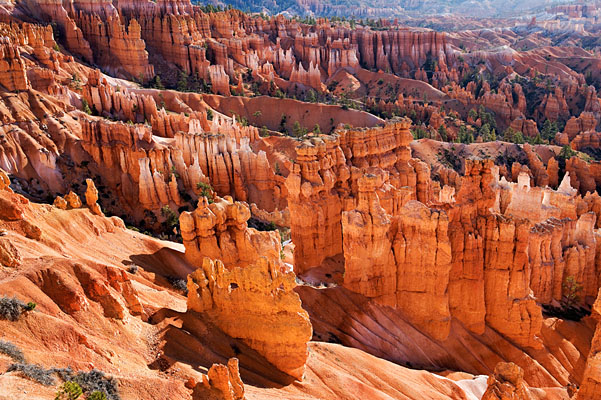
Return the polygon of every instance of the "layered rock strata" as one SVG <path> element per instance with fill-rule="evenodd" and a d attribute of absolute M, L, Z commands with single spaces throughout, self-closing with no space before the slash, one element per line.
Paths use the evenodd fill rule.
<path fill-rule="evenodd" d="M 562 300 L 566 294 L 564 284 L 569 277 L 584 285 L 582 303 L 589 303 L 599 287 L 596 257 L 597 239 L 595 214 L 587 212 L 594 203 L 586 203 L 570 185 L 571 174 L 565 176 L 557 191 L 547 188 L 531 187 L 528 175 L 522 172 L 515 183 L 500 179 L 498 168 L 490 161 L 465 161 L 465 177 L 460 178 L 457 194 L 450 196 L 435 196 L 427 167 L 410 158 L 408 147 L 410 136 L 403 140 L 409 126 L 404 122 L 378 131 L 378 146 L 370 146 L 371 131 L 346 131 L 337 136 L 297 146 L 297 162 L 287 180 L 291 218 L 291 234 L 295 245 L 295 272 L 302 274 L 328 257 L 344 257 L 344 287 L 401 311 L 420 329 L 441 341 L 449 335 L 452 316 L 480 335 L 488 325 L 521 346 L 540 348 L 540 335 L 543 319 L 540 303 L 551 305 Z"/>
<path fill-rule="evenodd" d="M 249 208 L 245 203 L 233 201 L 231 197 L 219 198 L 214 202 L 210 202 L 206 197 L 201 197 L 196 210 L 192 212 L 183 212 L 180 216 L 180 226 L 182 237 L 186 251 L 186 257 L 192 265 L 200 266 L 204 264 L 204 258 L 218 259 L 229 267 L 237 266 L 241 267 L 254 264 L 263 256 L 275 262 L 279 262 L 281 248 L 279 235 L 277 231 L 261 232 L 247 226 L 247 222 L 251 216 Z"/>
<path fill-rule="evenodd" d="M 313 334 L 308 314 L 302 309 L 299 297 L 293 290 L 296 285 L 294 273 L 280 271 L 279 264 L 262 257 L 252 265 L 227 269 L 221 261 L 204 258 L 202 266 L 188 277 L 188 311 L 203 313 L 228 335 L 240 339 L 266 358 L 275 367 L 297 379 L 302 380 L 308 353 L 307 344 Z"/>

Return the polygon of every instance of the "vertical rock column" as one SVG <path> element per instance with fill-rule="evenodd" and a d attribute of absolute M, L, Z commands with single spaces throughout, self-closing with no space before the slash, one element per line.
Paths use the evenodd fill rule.
<path fill-rule="evenodd" d="M 398 228 L 393 244 L 393 250 L 396 263 L 397 288 L 396 295 L 397 308 L 401 309 L 409 318 L 415 324 L 431 336 L 439 340 L 443 340 L 447 338 L 450 332 L 451 315 L 450 315 L 448 286 L 451 267 L 451 247 L 448 235 L 448 216 L 444 211 L 431 209 L 417 201 L 410 201 L 401 210 L 397 220 Z"/>
<path fill-rule="evenodd" d="M 593 307 L 592 314 L 597 322 L 596 330 L 592 342 L 586 365 L 582 382 L 576 397 L 576 400 L 601 400 L 601 313 L 601 289 Z"/>
<path fill-rule="evenodd" d="M 337 146 L 328 146 L 322 141 L 315 143 L 305 142 L 297 147 L 297 159 L 285 183 L 289 194 L 288 201 L 291 218 L 291 236 L 295 246 L 295 272 L 302 273 L 309 269 L 320 265 L 325 259 L 342 253 L 342 227 L 341 223 L 342 201 L 335 187 L 337 184 L 341 187 L 345 185 L 351 175 L 345 163 L 344 155 L 339 151 Z"/>
<path fill-rule="evenodd" d="M 356 209 L 342 213 L 343 248 L 345 261 L 344 284 L 348 289 L 372 298 L 378 298 L 382 303 L 392 306 L 396 306 L 396 271 L 391 242 L 387 235 L 391 226 L 390 217 L 381 206 L 376 192 L 378 176 L 368 174 L 358 179 L 358 204 Z"/>
<path fill-rule="evenodd" d="M 404 187 L 417 188 L 417 176 L 414 169 L 410 164 L 411 158 L 411 152 L 410 145 L 413 140 L 413 136 L 410 131 L 411 121 L 406 119 L 395 126 L 395 131 L 397 139 L 397 160 L 396 169 L 398 170 L 400 177 L 400 186 Z"/>

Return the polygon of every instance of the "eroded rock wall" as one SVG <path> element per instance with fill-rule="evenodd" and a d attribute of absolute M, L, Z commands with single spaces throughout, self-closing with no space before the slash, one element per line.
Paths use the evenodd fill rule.
<path fill-rule="evenodd" d="M 300 298 L 293 290 L 296 285 L 294 273 L 289 272 L 285 273 L 280 270 L 279 263 L 261 257 L 252 265 L 227 269 L 221 261 L 204 258 L 201 267 L 188 277 L 188 310 L 206 314 L 220 329 L 231 337 L 239 338 L 262 355 L 277 368 L 299 380 L 303 378 L 308 352 L 307 344 L 312 335 L 312 329 L 307 312 L 302 309 Z"/>

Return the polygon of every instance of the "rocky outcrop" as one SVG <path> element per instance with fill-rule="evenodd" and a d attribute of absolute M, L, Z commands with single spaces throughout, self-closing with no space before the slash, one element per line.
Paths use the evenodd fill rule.
<path fill-rule="evenodd" d="M 590 112 L 582 112 L 579 117 L 571 117 L 566 123 L 563 134 L 566 135 L 568 139 L 566 145 L 571 141 L 580 133 L 591 131 L 595 130 L 598 123 L 598 119 Z"/>
<path fill-rule="evenodd" d="M 72 53 L 83 58 L 87 62 L 94 63 L 94 56 L 89 43 L 84 37 L 82 30 L 78 26 L 74 19 L 70 17 L 69 13 L 70 9 L 68 10 L 63 6 L 62 2 L 53 0 L 41 2 L 26 1 L 25 3 L 33 15 L 40 15 L 43 19 L 55 22 L 61 29 L 64 34 L 63 40 L 68 50 Z"/>
<path fill-rule="evenodd" d="M 61 196 L 57 196 L 52 204 L 56 207 L 63 210 L 66 210 L 68 206 L 67 201 Z"/>
<path fill-rule="evenodd" d="M 586 101 L 584 107 L 584 112 L 589 112 L 598 120 L 601 116 L 601 104 L 597 95 L 596 88 L 593 86 L 587 86 L 585 95 Z"/>
<path fill-rule="evenodd" d="M 450 313 L 448 304 L 447 289 L 449 278 L 451 256 L 450 245 L 447 234 L 448 218 L 444 212 L 434 212 L 417 201 L 410 201 L 401 208 L 398 214 L 390 215 L 380 206 L 377 194 L 377 176 L 367 175 L 358 180 L 359 203 L 354 210 L 343 212 L 342 224 L 345 261 L 344 285 L 351 290 L 376 299 L 380 303 L 403 310 L 415 324 L 431 335 L 442 340 L 448 336 L 450 329 Z"/>
<path fill-rule="evenodd" d="M 10 38 L 4 37 L 0 41 L 0 85 L 4 86 L 9 91 L 16 92 L 26 90 L 30 87 L 25 68 L 25 64 L 21 56 L 19 48 L 11 42 Z"/>
<path fill-rule="evenodd" d="M 446 66 L 452 63 L 452 57 L 445 33 L 431 32 L 417 32 L 398 30 L 376 32 L 365 29 L 358 29 L 353 35 L 352 40 L 357 42 L 359 50 L 359 59 L 362 64 L 371 69 L 375 68 L 384 71 L 388 70 L 397 73 L 401 73 L 404 62 L 411 68 L 419 68 L 430 58 L 438 62 L 438 67 L 446 71 Z M 391 51 L 387 54 L 384 49 L 384 43 L 389 44 Z"/>
<path fill-rule="evenodd" d="M 527 119 L 521 118 L 517 118 L 511 122 L 510 128 L 516 131 L 520 132 L 525 136 L 532 137 L 536 137 L 539 132 L 535 121 Z"/>
<path fill-rule="evenodd" d="M 498 400 L 511 399 L 528 400 L 533 399 L 524 381 L 524 372 L 520 367 L 513 363 L 500 363 L 495 367 L 494 374 L 488 378 L 488 385 L 487 389 L 483 395 L 481 400 Z"/>
<path fill-rule="evenodd" d="M 92 111 L 104 116 L 118 119 L 124 122 L 130 121 L 139 123 L 150 122 L 158 115 L 157 104 L 152 96 L 134 94 L 127 89 L 122 87 L 111 86 L 98 70 L 92 70 L 88 76 L 87 84 L 83 86 L 83 97 L 87 102 Z"/>
<path fill-rule="evenodd" d="M 300 62 L 297 68 L 295 65 L 290 77 L 290 82 L 298 83 L 307 87 L 313 88 L 323 92 L 324 86 L 321 82 L 320 74 L 318 66 L 313 64 L 312 61 L 306 71 Z"/>
<path fill-rule="evenodd" d="M 379 129 L 349 130 L 340 130 L 338 137 L 329 137 L 304 142 L 296 148 L 297 154 L 296 162 L 286 181 L 288 193 L 288 203 L 291 215 L 291 235 L 295 245 L 295 270 L 300 273 L 318 265 L 325 259 L 342 253 L 341 228 L 342 211 L 353 209 L 358 198 L 358 181 L 366 172 L 380 175 L 378 188 L 382 185 L 380 202 L 387 213 L 392 213 L 408 201 L 414 199 L 427 202 L 431 194 L 429 182 L 429 168 L 423 163 L 411 158 L 411 152 L 409 145 L 413 138 L 409 130 L 410 123 L 405 120 Z"/>
<path fill-rule="evenodd" d="M 535 339 L 540 332 L 543 320 L 541 310 L 531 292 L 528 283 L 530 279 L 528 268 L 528 240 L 529 222 L 509 219 L 499 216 L 494 216 L 487 219 L 483 237 L 484 257 L 484 289 L 486 308 L 486 322 L 492 327 L 523 346 L 532 347 L 541 347 L 540 343 Z M 512 260 L 509 266 L 506 260 Z"/>
<path fill-rule="evenodd" d="M 498 170 L 491 161 L 466 161 L 464 177 L 456 185 L 460 188 L 455 195 L 434 196 L 428 172 L 420 170 L 420 164 L 410 158 L 403 136 L 404 125 L 364 131 L 341 131 L 339 136 L 306 142 L 297 147 L 297 161 L 287 180 L 291 218 L 291 233 L 295 248 L 295 269 L 300 275 L 329 257 L 344 256 L 344 286 L 382 304 L 398 309 L 421 330 L 438 339 L 445 339 L 450 331 L 450 320 L 454 316 L 472 331 L 481 334 L 488 326 L 524 347 L 540 348 L 539 338 L 543 319 L 539 301 L 550 304 L 563 298 L 562 284 L 572 274 L 581 284 L 588 280 L 587 293 L 595 291 L 598 287 L 594 257 L 596 244 L 592 214 L 578 213 L 576 193 L 567 176 L 557 190 L 531 186 L 528 174 L 522 170 L 515 184 L 499 179 Z M 543 184 L 551 180 L 544 165 L 534 164 L 538 181 Z M 371 146 L 370 137 L 378 137 L 377 146 Z M 529 146 L 525 152 L 536 158 Z M 552 235 L 571 239 L 551 239 Z M 434 199 L 441 202 L 434 208 Z M 567 270 L 565 260 L 571 265 Z"/>
<path fill-rule="evenodd" d="M 295 271 L 299 273 L 321 264 L 324 259 L 342 253 L 342 241 L 341 220 L 342 206 L 339 198 L 334 188 L 337 182 L 346 183 L 350 175 L 343 152 L 337 145 L 337 141 L 333 139 L 326 142 L 310 143 L 304 143 L 297 147 L 297 159 L 286 181 L 286 185 L 288 193 L 288 202 L 291 218 L 291 236 L 295 245 Z"/>
<path fill-rule="evenodd" d="M 307 344 L 313 334 L 308 315 L 302 308 L 299 297 L 293 290 L 296 285 L 294 273 L 280 271 L 279 264 L 262 257 L 253 264 L 243 268 L 235 267 L 227 270 L 221 261 L 204 258 L 201 267 L 188 276 L 188 312 L 194 311 L 204 314 L 229 336 L 240 339 L 263 356 L 277 368 L 299 380 L 302 380 L 308 353 Z"/>
<path fill-rule="evenodd" d="M 96 215 L 103 215 L 102 211 L 100 207 L 97 203 L 98 199 L 98 191 L 95 186 L 93 180 L 88 178 L 86 181 L 87 188 L 85 194 L 86 204 L 92 213 Z"/>
<path fill-rule="evenodd" d="M 145 49 L 145 43 L 141 38 L 141 29 L 139 24 L 135 19 L 131 19 L 128 25 L 123 24 L 118 16 L 112 16 L 104 20 L 96 14 L 79 13 L 78 24 L 82 29 L 96 56 L 96 61 L 106 71 L 113 75 L 126 78 L 139 80 L 144 82 L 154 77 L 154 67 L 148 63 L 148 54 Z"/>
<path fill-rule="evenodd" d="M 96 164 L 103 167 L 99 171 L 110 187 L 117 189 L 131 207 L 140 204 L 147 210 L 158 210 L 166 204 L 178 209 L 182 204 L 181 192 L 197 199 L 200 184 L 210 182 L 217 194 L 235 196 L 237 200 L 248 201 L 269 212 L 285 207 L 285 190 L 282 177 L 276 175 L 270 164 L 264 151 L 253 151 L 250 144 L 258 139 L 258 129 L 242 126 L 234 120 L 216 116 L 210 124 L 206 120 L 206 114 L 200 112 L 188 117 L 184 115 L 169 117 L 162 111 L 151 117 L 153 125 L 114 123 L 103 120 L 82 120 L 82 146 Z M 133 95 L 130 99 L 142 102 L 136 110 L 145 110 L 146 99 L 152 100 L 149 104 L 155 104 L 151 97 Z M 107 168 L 115 168 L 119 173 L 107 174 Z M 123 92 L 113 92 L 115 99 L 122 98 Z M 157 137 L 166 137 L 170 140 L 160 140 L 153 135 L 155 131 Z M 132 110 L 131 107 L 118 107 L 122 110 Z M 112 102 L 111 110 L 117 109 Z M 99 104 L 108 104 L 102 100 Z"/>
<path fill-rule="evenodd" d="M 227 365 L 219 364 L 213 364 L 206 375 L 203 375 L 203 379 L 201 383 L 197 384 L 192 395 L 192 399 L 203 400 L 244 400 L 244 385 L 239 374 L 239 362 L 237 358 L 232 358 L 228 360 Z"/>
<path fill-rule="evenodd" d="M 580 194 L 584 195 L 589 192 L 594 193 L 597 187 L 601 182 L 601 175 L 597 172 L 601 166 L 597 163 L 589 163 L 577 156 L 573 156 L 568 160 L 566 160 L 565 171 L 569 174 L 571 186 L 576 189 L 577 189 Z"/>
<path fill-rule="evenodd" d="M 591 347 L 587 360 L 586 367 L 581 385 L 575 398 L 578 400 L 586 400 L 584 399 L 596 400 L 601 399 L 601 325 L 598 320 L 601 316 L 601 291 L 600 291 L 591 313 L 597 322 L 596 330 L 592 340 Z"/>
<path fill-rule="evenodd" d="M 198 208 L 192 212 L 183 212 L 180 216 L 180 226 L 182 237 L 186 251 L 186 257 L 192 265 L 202 266 L 206 257 L 219 260 L 229 267 L 255 264 L 260 257 L 265 257 L 274 263 L 279 263 L 281 246 L 279 234 L 275 231 L 261 232 L 247 226 L 247 222 L 251 215 L 249 208 L 245 203 L 232 201 L 231 197 L 217 198 L 214 202 L 206 197 L 201 197 L 198 203 Z"/>
<path fill-rule="evenodd" d="M 71 191 L 65 196 L 65 200 L 67 203 L 69 208 L 73 209 L 80 208 L 82 207 L 82 203 L 79 197 L 75 192 Z"/>
<path fill-rule="evenodd" d="M 593 131 L 589 131 L 580 133 L 569 143 L 565 143 L 565 145 L 569 144 L 571 148 L 577 151 L 582 151 L 588 149 L 597 149 L 601 148 L 601 133 Z M 564 143 L 560 138 L 558 141 L 560 143 Z"/>

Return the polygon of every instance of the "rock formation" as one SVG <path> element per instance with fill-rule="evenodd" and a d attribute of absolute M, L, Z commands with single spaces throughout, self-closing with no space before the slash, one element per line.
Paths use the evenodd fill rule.
<path fill-rule="evenodd" d="M 67 203 L 69 208 L 74 209 L 82 207 L 82 203 L 79 197 L 75 192 L 71 191 L 65 196 L 65 200 Z"/>
<path fill-rule="evenodd" d="M 523 400 L 528 400 L 533 398 L 529 393 L 528 389 L 524 382 L 523 371 L 521 368 L 513 363 L 500 363 L 495 367 L 494 376 L 490 376 L 488 380 L 488 387 L 482 398 L 484 400 L 522 399 Z"/>
<path fill-rule="evenodd" d="M 30 86 L 27 77 L 24 63 L 18 47 L 11 43 L 10 39 L 4 37 L 0 43 L 0 59 L 2 60 L 0 64 L 0 84 L 5 87 L 9 91 L 18 91 L 27 90 Z"/>
<path fill-rule="evenodd" d="M 575 398 L 579 400 L 589 399 L 594 400 L 601 398 L 601 355 L 600 351 L 601 339 L 601 329 L 598 321 L 600 316 L 601 295 L 599 295 L 593 307 L 593 315 L 597 323 L 595 334 L 592 340 L 590 352 L 587 359 L 586 368 L 581 385 Z"/>
<path fill-rule="evenodd" d="M 498 171 L 491 161 L 466 161 L 458 193 L 433 209 L 433 191 L 428 172 L 421 179 L 420 164 L 404 151 L 408 143 L 401 140 L 386 142 L 385 129 L 381 129 L 377 147 L 363 147 L 363 137 L 350 131 L 342 133 L 340 137 L 305 143 L 297 148 L 297 163 L 287 180 L 291 218 L 291 232 L 295 245 L 295 268 L 299 274 L 307 271 L 310 262 L 317 263 L 341 253 L 345 259 L 344 284 L 347 288 L 402 311 L 413 323 L 435 338 L 444 339 L 449 334 L 451 317 L 456 317 L 475 333 L 483 333 L 487 325 L 523 346 L 540 348 L 539 338 L 543 319 L 538 300 L 548 304 L 562 300 L 564 281 L 571 275 L 587 286 L 586 293 L 594 294 L 598 287 L 593 250 L 596 246 L 592 214 L 576 213 L 577 196 L 566 177 L 557 191 L 530 186 L 530 178 L 521 172 L 517 184 L 499 180 Z M 301 215 L 311 215 L 307 209 L 331 211 L 327 214 L 333 223 L 318 223 L 305 218 L 300 228 Z M 542 166 L 537 166 L 539 181 L 546 183 L 548 174 Z M 553 241 L 552 237 L 571 237 L 576 240 Z M 342 236 L 342 250 L 338 246 L 338 235 Z M 342 154 L 336 157 L 337 145 Z M 553 250 L 546 251 L 544 246 L 552 246 Z M 565 259 L 571 266 L 565 270 Z M 322 242 L 329 247 L 317 247 Z M 400 125 L 399 134 L 406 128 Z"/>
<path fill-rule="evenodd" d="M 86 204 L 93 214 L 99 215 L 103 215 L 100 207 L 97 203 L 98 199 L 98 191 L 95 186 L 93 180 L 89 179 L 86 179 L 87 188 L 85 194 Z"/>
<path fill-rule="evenodd" d="M 194 387 L 193 399 L 230 400 L 244 400 L 244 385 L 239 374 L 239 363 L 237 358 L 232 358 L 227 361 L 227 366 L 222 364 L 213 364 L 206 375 L 203 375 L 203 381 Z"/>
<path fill-rule="evenodd" d="M 299 380 L 302 380 L 308 354 L 307 343 L 311 338 L 312 330 L 308 315 L 301 307 L 300 298 L 292 291 L 296 285 L 294 273 L 281 272 L 277 263 L 261 256 L 254 265 L 226 269 L 221 261 L 204 258 L 202 266 L 188 277 L 188 310 L 206 314 L 219 328 L 232 337 L 241 339 L 262 355 L 277 368 Z"/>
<path fill-rule="evenodd" d="M 297 156 L 296 163 L 286 181 L 291 219 L 291 234 L 294 242 L 300 244 L 296 247 L 295 268 L 298 273 L 318 265 L 325 259 L 342 253 L 341 228 L 342 211 L 353 207 L 353 200 L 347 202 L 343 199 L 352 193 L 357 194 L 357 181 L 362 175 L 359 168 L 378 170 L 383 168 L 382 177 L 387 177 L 400 188 L 400 195 L 382 188 L 388 193 L 383 201 L 386 211 L 398 210 L 404 203 L 412 199 L 426 201 L 429 195 L 428 179 L 429 171 L 426 165 L 416 160 L 411 160 L 409 145 L 412 137 L 409 131 L 409 125 L 406 121 L 388 125 L 383 129 L 341 131 L 339 138 L 325 138 L 303 143 L 296 148 Z M 380 179 L 379 183 L 384 183 L 385 179 Z M 306 217 L 296 218 L 302 215 Z"/>
<path fill-rule="evenodd" d="M 245 203 L 233 201 L 231 197 L 217 198 L 215 202 L 210 202 L 207 197 L 201 197 L 196 210 L 192 212 L 183 212 L 180 216 L 180 227 L 183 241 L 186 248 L 186 257 L 192 265 L 200 266 L 204 264 L 204 258 L 218 259 L 229 267 L 250 265 L 256 263 L 262 256 L 278 264 L 281 248 L 279 235 L 276 231 L 260 232 L 247 226 L 247 222 L 251 215 L 249 208 Z"/>

